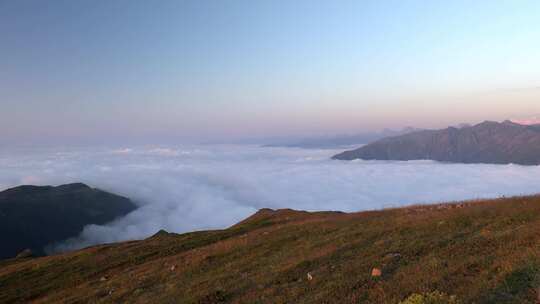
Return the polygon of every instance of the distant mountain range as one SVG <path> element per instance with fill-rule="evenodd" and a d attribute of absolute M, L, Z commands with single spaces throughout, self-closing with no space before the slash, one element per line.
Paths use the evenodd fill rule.
<path fill-rule="evenodd" d="M 353 145 L 364 144 L 380 139 L 391 136 L 396 136 L 420 130 L 412 127 L 407 127 L 400 130 L 385 129 L 379 132 L 368 132 L 349 135 L 318 136 L 299 139 L 293 139 L 277 141 L 276 142 L 264 145 L 264 147 L 291 147 L 295 148 L 318 149 L 341 148 L 349 147 Z"/>
<path fill-rule="evenodd" d="M 26 185 L 13 188 L 0 192 L 0 233 L 2 240 L 0 247 L 0 259 L 13 257 L 24 249 L 29 249 L 36 255 L 43 255 L 45 246 L 51 243 L 61 241 L 78 235 L 87 224 L 105 224 L 134 210 L 136 206 L 127 198 L 89 187 L 81 182 L 54 187 L 50 186 L 32 186 Z"/>
<path fill-rule="evenodd" d="M 478 163 L 536 165 L 540 165 L 540 125 L 522 125 L 507 120 L 503 122 L 486 121 L 473 126 L 451 127 L 440 130 L 425 130 L 408 133 L 403 135 L 384 138 L 354 150 L 347 151 L 333 156 L 333 159 L 346 160 L 360 159 L 369 160 L 432 160 L 444 162 L 467 163 Z"/>

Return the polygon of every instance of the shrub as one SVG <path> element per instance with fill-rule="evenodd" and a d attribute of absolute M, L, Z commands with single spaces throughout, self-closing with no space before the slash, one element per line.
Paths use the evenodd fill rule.
<path fill-rule="evenodd" d="M 446 294 L 436 291 L 420 294 L 413 294 L 403 301 L 398 304 L 460 304 L 461 302 L 457 300 L 456 296 L 450 296 Z"/>

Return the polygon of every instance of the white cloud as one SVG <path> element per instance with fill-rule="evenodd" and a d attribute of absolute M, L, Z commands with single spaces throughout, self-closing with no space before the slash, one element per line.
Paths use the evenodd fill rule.
<path fill-rule="evenodd" d="M 540 191 L 540 167 L 526 167 L 515 165 L 478 165 L 444 164 L 428 161 L 399 162 L 357 161 L 351 162 L 335 161 L 328 159 L 335 151 L 280 148 L 261 148 L 253 146 L 198 146 L 194 147 L 126 148 L 122 154 L 114 149 L 58 149 L 0 151 L 0 189 L 25 183 L 44 184 L 59 184 L 80 181 L 96 187 L 129 197 L 141 207 L 129 215 L 105 226 L 88 225 L 80 236 L 62 245 L 60 250 L 106 242 L 144 238 L 162 229 L 173 232 L 183 232 L 195 230 L 226 227 L 239 221 L 261 208 L 290 208 L 308 210 L 329 210 L 356 211 L 412 204 L 536 193 Z"/>

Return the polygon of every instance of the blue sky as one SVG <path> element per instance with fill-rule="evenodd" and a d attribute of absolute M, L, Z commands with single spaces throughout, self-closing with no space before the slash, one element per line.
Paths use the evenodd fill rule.
<path fill-rule="evenodd" d="M 0 137 L 8 142 L 33 141 L 79 142 L 133 140 L 148 142 L 173 141 L 201 141 L 276 136 L 351 133 L 410 125 L 421 127 L 440 127 L 453 123 L 512 118 L 526 119 L 540 113 L 540 1 L 135 1 L 0 1 Z"/>

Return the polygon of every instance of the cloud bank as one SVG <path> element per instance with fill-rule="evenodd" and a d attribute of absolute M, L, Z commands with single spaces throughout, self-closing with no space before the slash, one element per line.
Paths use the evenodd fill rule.
<path fill-rule="evenodd" d="M 77 149 L 12 149 L 0 151 L 0 190 L 22 184 L 55 185 L 78 181 L 131 198 L 139 207 L 136 211 L 105 226 L 88 225 L 79 237 L 54 246 L 53 250 L 66 250 L 102 243 L 145 238 L 162 229 L 172 232 L 179 232 L 228 227 L 264 207 L 310 210 L 337 210 L 349 212 L 399 206 L 416 203 L 425 203 L 539 193 L 540 167 L 526 167 L 515 165 L 477 165 L 445 164 L 428 161 L 397 162 L 367 161 L 342 162 L 328 159 L 338 151 L 285 148 L 263 148 L 245 145 L 217 145 L 213 146 L 93 148 Z"/>

